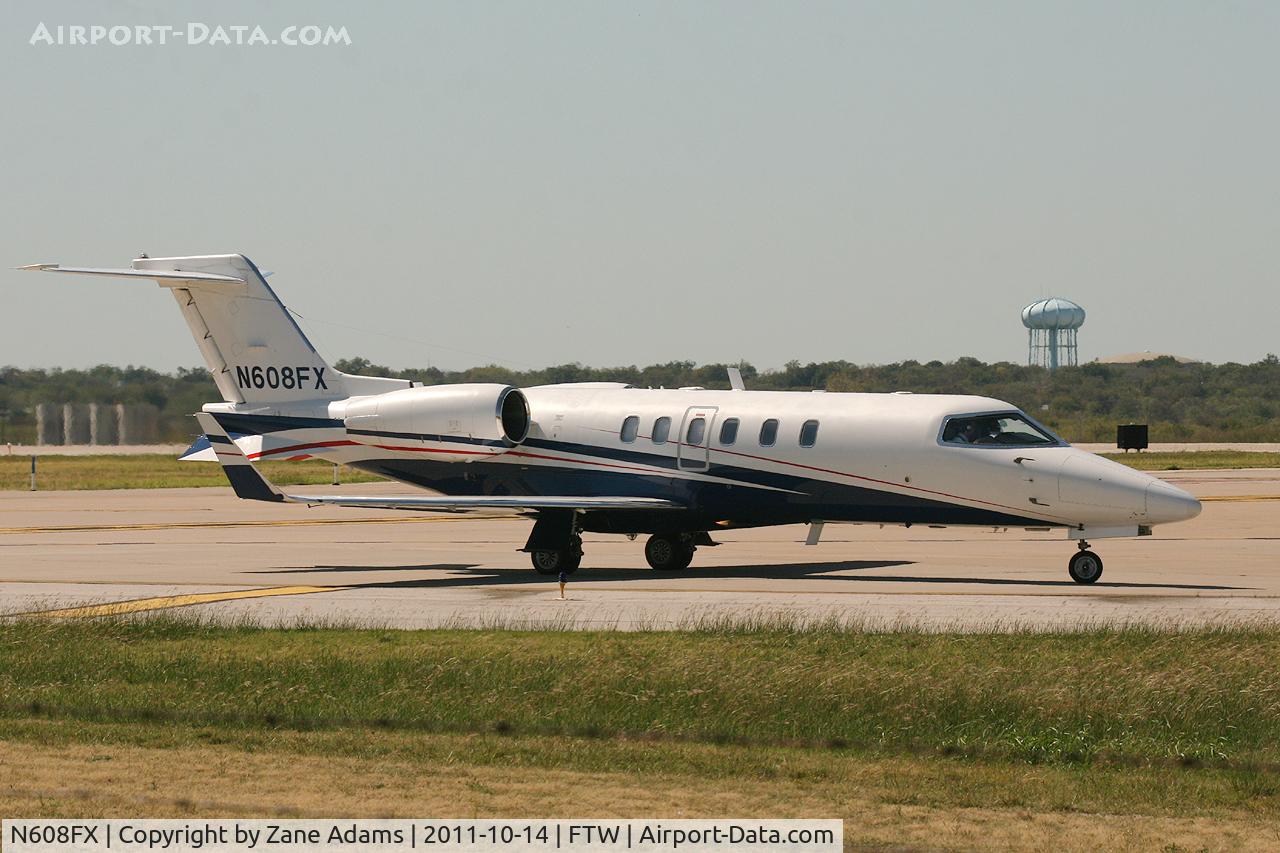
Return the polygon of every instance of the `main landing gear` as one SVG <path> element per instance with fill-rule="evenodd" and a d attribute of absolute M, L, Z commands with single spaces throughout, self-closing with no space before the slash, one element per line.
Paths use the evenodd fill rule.
<path fill-rule="evenodd" d="M 696 548 L 695 537 L 688 534 L 659 534 L 650 537 L 645 546 L 645 556 L 650 566 L 657 571 L 679 571 L 689 567 Z M 557 575 L 561 572 L 571 574 L 579 568 L 583 554 L 581 537 L 575 534 L 571 538 L 567 547 L 560 549 L 529 549 L 533 570 L 542 575 Z"/>
<path fill-rule="evenodd" d="M 645 546 L 645 557 L 651 567 L 659 571 L 679 571 L 687 568 L 690 564 L 696 549 L 693 536 L 686 534 L 657 534 L 650 537 Z"/>
<path fill-rule="evenodd" d="M 567 548 L 552 550 L 530 550 L 530 554 L 532 566 L 536 572 L 542 575 L 557 575 L 562 572 L 572 574 L 579 568 L 583 554 L 581 537 L 575 534 L 571 536 Z"/>
<path fill-rule="evenodd" d="M 550 510 L 541 512 L 522 551 L 529 553 L 533 569 L 540 575 L 551 576 L 574 573 L 579 567 L 583 558 L 582 529 L 577 513 L 561 510 Z M 649 538 L 644 549 L 647 562 L 655 571 L 672 572 L 684 570 L 689 566 L 698 546 L 714 546 L 718 544 L 704 531 L 692 532 L 658 533 Z M 628 537 L 634 540 L 637 534 L 629 532 Z"/>
<path fill-rule="evenodd" d="M 1091 584 L 1095 582 L 1103 575 L 1103 561 L 1093 552 L 1089 550 L 1088 541 L 1080 540 L 1078 552 L 1070 558 L 1068 566 L 1069 574 L 1074 581 L 1081 584 Z"/>

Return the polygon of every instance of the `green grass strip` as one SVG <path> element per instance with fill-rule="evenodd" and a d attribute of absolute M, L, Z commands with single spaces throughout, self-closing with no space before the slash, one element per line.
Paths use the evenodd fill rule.
<path fill-rule="evenodd" d="M 228 486 L 220 465 L 210 462 L 180 462 L 176 457 L 160 454 L 137 455 L 40 456 L 37 465 L 38 489 L 43 491 L 66 490 L 135 489 L 211 486 Z M 332 483 L 332 463 L 316 460 L 294 462 L 272 461 L 257 464 L 264 475 L 277 485 L 319 485 Z M 0 491 L 25 491 L 30 489 L 30 456 L 0 456 Z M 341 483 L 387 482 L 381 478 L 344 467 L 339 470 Z"/>
<path fill-rule="evenodd" d="M 1122 463 L 1139 470 L 1155 471 L 1176 470 L 1210 469 L 1280 468 L 1280 453 L 1244 451 L 1190 451 L 1186 452 L 1169 452 L 1115 453 L 1101 454 L 1106 458 Z"/>
<path fill-rule="evenodd" d="M 1055 634 L 1007 633 L 990 634 L 870 633 L 842 629 L 726 628 L 686 632 L 287 630 L 210 626 L 174 616 L 127 622 L 12 621 L 0 626 L 0 717 L 218 727 L 239 730 L 354 730 L 568 736 L 720 744 L 821 747 L 887 753 L 933 752 L 1063 764 L 1167 762 L 1221 766 L 1280 765 L 1280 630 L 1240 628 L 1175 631 L 1105 629 Z"/>

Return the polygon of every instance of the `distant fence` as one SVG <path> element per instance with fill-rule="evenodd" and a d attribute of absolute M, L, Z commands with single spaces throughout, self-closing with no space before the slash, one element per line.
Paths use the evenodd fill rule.
<path fill-rule="evenodd" d="M 37 445 L 116 445 L 157 443 L 159 438 L 159 410 L 151 404 L 41 403 L 36 406 L 36 431 Z"/>

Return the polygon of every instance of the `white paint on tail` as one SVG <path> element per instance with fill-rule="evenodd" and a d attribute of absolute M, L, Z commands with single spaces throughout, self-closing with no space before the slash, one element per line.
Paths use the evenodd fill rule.
<path fill-rule="evenodd" d="M 171 290 L 224 400 L 228 403 L 271 406 L 313 404 L 411 387 L 407 380 L 354 376 L 337 372 L 319 354 L 252 261 L 240 254 L 135 259 L 130 269 L 67 267 L 54 264 L 36 264 L 24 269 L 87 275 L 150 279 Z"/>

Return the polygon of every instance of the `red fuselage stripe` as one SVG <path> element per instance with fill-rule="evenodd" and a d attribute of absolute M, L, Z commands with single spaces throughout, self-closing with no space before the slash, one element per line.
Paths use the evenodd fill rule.
<path fill-rule="evenodd" d="M 1062 517 L 1040 512 L 1029 513 L 1025 510 L 991 501 L 957 495 L 941 491 L 903 484 L 851 473 L 720 448 L 710 448 L 713 452 L 884 485 L 900 489 L 1011 510 L 1018 513 L 1062 520 Z M 368 444 L 350 440 L 334 440 L 291 445 L 246 455 L 251 461 L 264 457 L 313 449 L 352 446 L 374 447 L 381 450 L 449 455 L 499 456 L 494 452 L 402 446 L 398 445 Z M 591 459 L 578 459 L 512 450 L 505 454 L 510 456 L 591 465 L 606 468 L 662 474 L 666 469 L 601 462 Z M 705 446 L 675 441 L 671 444 L 704 452 L 709 449 Z"/>

